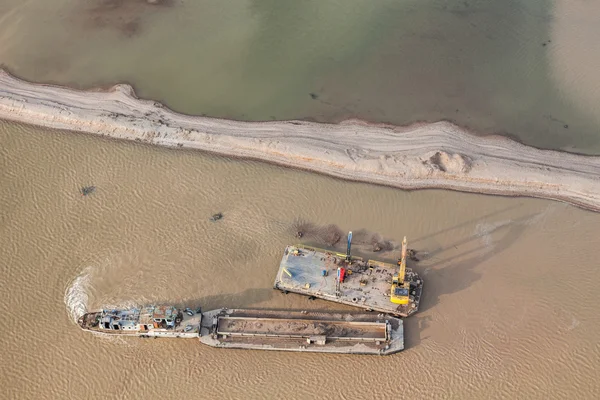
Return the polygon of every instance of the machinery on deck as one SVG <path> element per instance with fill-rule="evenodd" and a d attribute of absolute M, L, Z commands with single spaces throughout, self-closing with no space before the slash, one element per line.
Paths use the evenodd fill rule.
<path fill-rule="evenodd" d="M 406 266 L 407 244 L 406 236 L 405 236 L 402 243 L 402 247 L 401 258 L 398 262 L 399 269 L 397 273 L 393 275 L 391 288 L 390 299 L 392 303 L 404 305 L 409 303 L 410 282 L 405 282 Z"/>
<path fill-rule="evenodd" d="M 402 246 L 402 257 L 396 264 L 371 259 L 365 260 L 359 256 L 351 255 L 352 232 L 348 236 L 348 244 L 346 253 L 316 248 L 300 244 L 287 246 L 281 261 L 279 270 L 274 283 L 275 288 L 285 293 L 294 292 L 314 298 L 320 298 L 334 302 L 362 308 L 368 310 L 401 317 L 410 316 L 418 310 L 423 286 L 423 281 L 416 272 L 406 264 L 409 253 L 405 237 Z"/>

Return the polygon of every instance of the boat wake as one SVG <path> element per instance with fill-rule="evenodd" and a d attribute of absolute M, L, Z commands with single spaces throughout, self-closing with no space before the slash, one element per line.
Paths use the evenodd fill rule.
<path fill-rule="evenodd" d="M 509 226 L 514 221 L 510 220 L 505 220 L 488 223 L 477 223 L 475 230 L 475 237 L 481 238 L 480 239 L 482 243 L 485 247 L 493 247 L 494 245 L 492 234 L 502 228 Z"/>
<path fill-rule="evenodd" d="M 99 285 L 105 288 L 114 286 L 113 280 L 115 275 L 114 270 L 121 263 L 107 258 L 102 261 L 93 261 L 83 268 L 79 274 L 69 282 L 64 295 L 64 302 L 68 313 L 72 321 L 76 323 L 79 318 L 87 312 L 98 307 L 106 309 L 131 308 L 138 307 L 142 304 L 148 304 L 149 300 L 142 296 L 135 296 L 126 300 L 121 300 L 121 293 L 110 295 L 110 290 L 107 292 L 103 291 L 103 295 L 98 299 L 96 290 Z"/>
<path fill-rule="evenodd" d="M 103 340 L 109 342 L 113 344 L 119 345 L 127 347 L 132 347 L 132 342 L 125 339 L 127 338 L 114 335 L 108 335 L 101 333 L 95 332 L 91 332 L 94 338 L 95 338 L 99 340 Z"/>
<path fill-rule="evenodd" d="M 68 312 L 73 322 L 77 323 L 77 319 L 87 311 L 89 299 L 89 293 L 92 268 L 87 266 L 76 278 L 74 278 L 70 283 L 65 291 L 64 300 Z"/>

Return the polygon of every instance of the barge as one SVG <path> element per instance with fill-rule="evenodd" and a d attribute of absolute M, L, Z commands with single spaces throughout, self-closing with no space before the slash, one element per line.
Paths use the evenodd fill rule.
<path fill-rule="evenodd" d="M 78 319 L 81 329 L 103 335 L 134 336 L 141 337 L 198 338 L 201 343 L 218 348 L 228 348 L 354 354 L 372 354 L 385 355 L 395 353 L 404 349 L 404 338 L 403 323 L 401 319 L 382 314 L 341 312 L 337 311 L 286 311 L 251 309 L 221 309 L 205 312 L 200 310 L 182 309 L 170 306 L 150 306 L 139 308 L 102 310 L 86 313 Z"/>
<path fill-rule="evenodd" d="M 335 311 L 289 311 L 236 309 L 223 309 L 205 313 L 205 320 L 202 324 L 201 342 L 214 347 L 245 349 L 276 350 L 303 352 L 337 353 L 350 354 L 373 354 L 386 355 L 395 353 L 404 349 L 404 338 L 403 323 L 401 319 L 380 314 L 362 313 L 351 313 Z"/>
<path fill-rule="evenodd" d="M 423 281 L 416 272 L 406 266 L 407 253 L 406 236 L 403 241 L 401 259 L 395 264 L 374 260 L 365 260 L 350 253 L 351 248 L 352 232 L 348 234 L 348 244 L 346 254 L 303 245 L 286 246 L 273 287 L 285 293 L 291 292 L 356 307 L 401 317 L 408 317 L 418 310 L 423 287 Z"/>

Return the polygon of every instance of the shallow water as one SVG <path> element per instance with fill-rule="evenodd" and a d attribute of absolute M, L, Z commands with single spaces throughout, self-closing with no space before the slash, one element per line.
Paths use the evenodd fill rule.
<path fill-rule="evenodd" d="M 448 2 L 444 0 L 343 0 L 276 1 L 270 0 L 211 1 L 163 0 L 151 5 L 145 0 L 28 0 L 4 0 L 0 5 L 0 63 L 25 79 L 87 87 L 125 81 L 133 84 L 142 97 L 159 100 L 182 112 L 248 120 L 307 118 L 333 122 L 350 116 L 398 124 L 449 119 L 480 132 L 512 135 L 534 146 L 600 154 L 600 118 L 594 107 L 600 93 L 598 45 L 597 3 L 566 0 L 526 0 Z"/>
<path fill-rule="evenodd" d="M 598 379 L 600 323 L 597 314 L 600 249 L 596 246 L 600 215 L 559 203 L 533 199 L 493 197 L 433 190 L 409 192 L 338 180 L 249 161 L 231 160 L 191 151 L 170 150 L 72 133 L 54 132 L 0 122 L 0 304 L 5 314 L 0 329 L 2 398 L 191 398 L 338 398 L 383 397 L 398 389 L 414 398 L 597 398 L 600 394 Z M 192 340 L 108 340 L 81 331 L 71 319 L 85 308 L 156 302 L 201 305 L 206 309 L 222 307 L 325 308 L 334 305 L 272 290 L 272 285 L 284 245 L 294 241 L 292 225 L 298 217 L 321 225 L 335 223 L 345 230 L 369 229 L 397 243 L 407 234 L 410 246 L 429 256 L 414 267 L 427 279 L 421 312 L 406 320 L 407 351 L 390 357 L 274 353 L 207 348 Z M 78 191 L 83 185 L 96 185 L 96 193 L 83 197 Z M 213 224 L 208 217 L 221 210 L 225 219 Z M 394 250 L 382 256 L 391 259 L 399 254 Z"/>

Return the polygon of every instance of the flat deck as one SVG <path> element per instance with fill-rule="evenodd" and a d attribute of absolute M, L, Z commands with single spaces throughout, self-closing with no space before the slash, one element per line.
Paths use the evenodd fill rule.
<path fill-rule="evenodd" d="M 395 271 L 394 266 L 386 267 L 383 263 L 375 262 L 380 265 L 369 268 L 368 263 L 357 257 L 352 258 L 350 263 L 346 264 L 344 256 L 337 253 L 305 246 L 287 246 L 275 280 L 274 287 L 285 292 L 292 292 L 316 297 L 335 302 L 403 317 L 407 317 L 417 311 L 421 295 L 423 282 L 411 268 L 406 268 L 406 280 L 411 282 L 410 302 L 406 305 L 393 304 L 390 300 L 390 294 L 392 278 Z M 348 271 L 344 281 L 337 292 L 337 267 L 344 267 Z"/>
<path fill-rule="evenodd" d="M 351 340 L 386 340 L 386 322 L 355 322 L 328 320 L 321 320 L 278 318 L 229 317 L 219 317 L 218 322 L 218 334 L 223 335 L 256 336 L 269 336 L 293 338 L 309 338 L 313 336 L 325 336 L 332 339 Z"/>
<path fill-rule="evenodd" d="M 354 354 L 391 354 L 402 350 L 404 346 L 403 324 L 401 319 L 380 314 L 364 313 L 347 313 L 331 311 L 293 311 L 230 309 L 222 309 L 204 313 L 200 341 L 213 347 L 247 349 L 275 350 Z"/>

